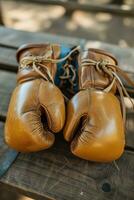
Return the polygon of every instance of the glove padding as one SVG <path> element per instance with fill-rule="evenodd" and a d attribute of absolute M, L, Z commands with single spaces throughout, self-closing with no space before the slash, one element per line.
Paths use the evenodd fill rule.
<path fill-rule="evenodd" d="M 67 109 L 67 122 L 64 131 L 64 136 L 67 141 L 71 141 L 71 150 L 73 154 L 79 157 L 87 160 L 105 162 L 115 160 L 120 157 L 123 152 L 125 143 L 124 133 L 124 129 L 119 100 L 111 93 L 106 93 L 102 91 L 90 90 L 83 90 L 77 94 L 69 101 Z"/>
<path fill-rule="evenodd" d="M 13 93 L 10 103 L 8 111 L 7 118 L 5 126 L 5 140 L 8 145 L 18 151 L 23 152 L 29 152 L 38 151 L 49 148 L 53 145 L 55 138 L 53 133 L 57 133 L 63 128 L 65 120 L 65 109 L 64 98 L 60 90 L 54 84 L 49 81 L 44 80 L 41 76 L 28 66 L 26 68 L 19 70 L 18 77 L 18 84 Z M 49 51 L 53 51 L 51 56 L 54 60 L 59 56 L 60 50 L 59 45 L 40 44 L 25 46 L 19 50 L 19 61 L 26 56 L 41 56 L 45 55 Z M 56 69 L 56 64 L 49 63 L 45 63 L 45 65 L 51 74 L 54 79 Z"/>
<path fill-rule="evenodd" d="M 71 142 L 71 150 L 73 154 L 81 158 L 88 160 L 102 162 L 107 162 L 115 160 L 119 158 L 123 152 L 125 144 L 124 128 L 124 124 L 122 115 L 121 106 L 119 101 L 115 95 L 117 88 L 116 76 L 115 75 L 117 69 L 113 67 L 118 64 L 117 63 L 116 59 L 111 55 L 104 51 L 99 50 L 95 49 L 89 49 L 84 51 L 80 54 L 78 58 L 79 68 L 78 74 L 79 78 L 79 92 L 68 102 L 67 111 L 67 117 L 66 124 L 64 130 L 64 137 L 67 141 Z"/>

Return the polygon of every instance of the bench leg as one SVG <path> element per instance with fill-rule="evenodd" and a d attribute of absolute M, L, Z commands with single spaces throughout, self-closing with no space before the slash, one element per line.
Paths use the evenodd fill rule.
<path fill-rule="evenodd" d="M 74 9 L 71 9 L 70 5 L 69 8 L 66 8 L 65 16 L 70 17 L 71 17 L 74 12 Z M 78 1 L 79 0 L 71 0 L 71 1 L 76 3 L 77 5 Z"/>
<path fill-rule="evenodd" d="M 125 0 L 112 0 L 111 3 L 112 4 L 123 5 L 124 1 Z"/>
<path fill-rule="evenodd" d="M 4 25 L 3 19 L 2 16 L 2 12 L 1 1 L 0 4 L 0 25 Z"/>

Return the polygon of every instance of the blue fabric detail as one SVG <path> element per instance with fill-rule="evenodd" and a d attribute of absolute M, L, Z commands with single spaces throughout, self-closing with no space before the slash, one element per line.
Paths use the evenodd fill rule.
<path fill-rule="evenodd" d="M 58 65 L 57 70 L 55 78 L 55 84 L 59 87 L 60 87 L 61 79 L 59 78 L 62 74 L 63 76 L 64 71 L 62 67 L 65 63 L 67 61 L 62 61 L 64 62 L 58 63 Z M 78 90 L 78 77 L 77 73 L 78 69 L 78 64 L 77 60 L 74 59 L 72 62 L 72 65 L 75 67 L 76 71 L 76 84 L 73 89 L 74 91 L 75 94 Z M 71 50 L 71 48 L 63 45 L 61 45 L 61 49 L 60 58 L 62 58 L 66 56 Z M 66 88 L 69 88 L 70 86 L 68 81 L 66 81 Z M 65 94 L 68 96 L 66 93 L 66 92 L 65 90 Z"/>
<path fill-rule="evenodd" d="M 72 63 L 73 65 L 74 67 L 75 65 L 76 73 L 76 81 L 73 89 L 74 93 L 77 93 L 78 91 L 78 60 L 74 59 Z"/>
<path fill-rule="evenodd" d="M 61 81 L 59 77 L 64 74 L 62 73 L 64 72 L 62 67 L 65 63 L 65 61 L 64 61 L 60 63 L 58 63 L 58 65 L 57 70 L 55 78 L 55 84 L 58 86 L 60 86 L 60 81 Z M 60 58 L 63 58 L 64 57 L 70 52 L 71 48 L 63 45 L 61 45 L 61 49 Z"/>

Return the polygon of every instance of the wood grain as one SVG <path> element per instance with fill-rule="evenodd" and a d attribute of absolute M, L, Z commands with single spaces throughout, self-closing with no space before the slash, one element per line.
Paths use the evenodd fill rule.
<path fill-rule="evenodd" d="M 134 59 L 134 49 L 130 48 L 122 48 L 115 45 L 105 43 L 97 41 L 89 41 L 82 39 L 55 35 L 43 33 L 34 33 L 22 31 L 16 31 L 12 29 L 1 27 L 0 28 L 0 64 L 2 67 L 2 63 L 6 65 L 9 64 L 9 65 L 17 67 L 17 63 L 15 58 L 16 50 L 20 45 L 27 43 L 41 43 L 45 42 L 58 43 L 67 45 L 71 46 L 76 45 L 81 45 L 82 48 L 92 47 L 93 48 L 100 48 L 106 50 L 114 55 L 117 59 L 119 63 L 119 66 L 125 71 L 132 73 L 134 73 L 133 61 Z"/>
<path fill-rule="evenodd" d="M 6 115 L 9 103 L 12 92 L 16 85 L 16 74 L 8 72 L 6 72 L 2 70 L 0 70 L 0 116 L 4 116 L 5 117 Z"/>
<path fill-rule="evenodd" d="M 2 69 L 10 71 L 17 72 L 18 66 L 16 59 L 16 50 L 14 49 L 2 47 L 0 45 L 0 69 Z"/>
<path fill-rule="evenodd" d="M 53 43 L 57 43 L 61 44 L 72 45 L 70 46 L 81 44 L 81 45 L 85 44 L 86 40 L 84 39 L 69 37 L 63 36 L 59 36 L 51 34 L 43 33 L 28 32 L 22 31 L 16 31 L 12 29 L 8 28 L 5 29 L 4 27 L 0 26 L 0 44 L 4 45 L 5 46 L 17 48 L 21 45 L 23 44 L 32 43 L 44 43 L 48 42 Z"/>

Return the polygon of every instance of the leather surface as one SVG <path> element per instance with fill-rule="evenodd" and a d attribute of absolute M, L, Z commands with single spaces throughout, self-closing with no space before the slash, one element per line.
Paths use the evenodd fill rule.
<path fill-rule="evenodd" d="M 49 148 L 53 145 L 55 138 L 54 133 L 58 132 L 63 128 L 65 120 L 65 109 L 64 98 L 59 88 L 52 83 L 43 79 L 37 72 L 33 71 L 31 67 L 28 66 L 19 70 L 17 78 L 17 86 L 13 92 L 8 111 L 7 118 L 5 126 L 5 140 L 8 145 L 13 148 L 19 151 L 24 152 L 28 152 L 37 151 Z M 37 45 L 27 46 L 19 50 L 17 56 L 19 61 L 26 56 L 32 55 L 33 56 L 42 56 L 46 54 L 48 50 L 52 50 L 51 58 L 55 59 L 59 57 L 60 51 L 60 45 L 49 45 L 51 44 Z M 53 78 L 55 77 L 56 69 L 57 68 L 56 64 L 48 63 L 44 63 Z"/>
<path fill-rule="evenodd" d="M 117 64 L 117 62 L 113 56 L 109 54 L 108 55 L 105 51 L 101 51 L 97 49 L 89 49 L 84 51 L 80 54 L 78 59 L 79 65 L 78 74 L 79 72 L 79 89 L 88 88 L 90 87 L 98 89 L 104 89 L 110 83 L 111 79 L 111 78 L 107 76 L 108 75 L 103 72 L 98 72 L 93 65 L 89 67 L 89 66 L 83 68 L 82 66 L 81 68 L 81 60 L 89 58 L 96 61 L 104 61 L 106 60 L 112 64 Z M 116 90 L 116 86 L 114 85 L 112 89 L 114 91 Z"/>
<path fill-rule="evenodd" d="M 102 162 L 109 162 L 118 159 L 124 151 L 125 142 L 124 129 L 124 125 L 122 116 L 120 103 L 116 96 L 115 97 L 116 86 L 115 84 L 110 92 L 104 92 L 103 89 L 109 84 L 111 80 L 105 74 L 101 73 L 100 74 L 95 70 L 94 66 L 89 66 L 85 67 L 81 66 L 81 61 L 83 58 L 90 58 L 96 61 L 107 60 L 112 64 L 116 64 L 115 58 L 105 52 L 95 49 L 90 49 L 83 52 L 79 57 L 79 91 L 69 102 L 67 106 L 67 117 L 66 124 L 64 130 L 64 137 L 67 141 L 71 142 L 71 150 L 73 154 L 81 158 L 88 160 Z"/>

